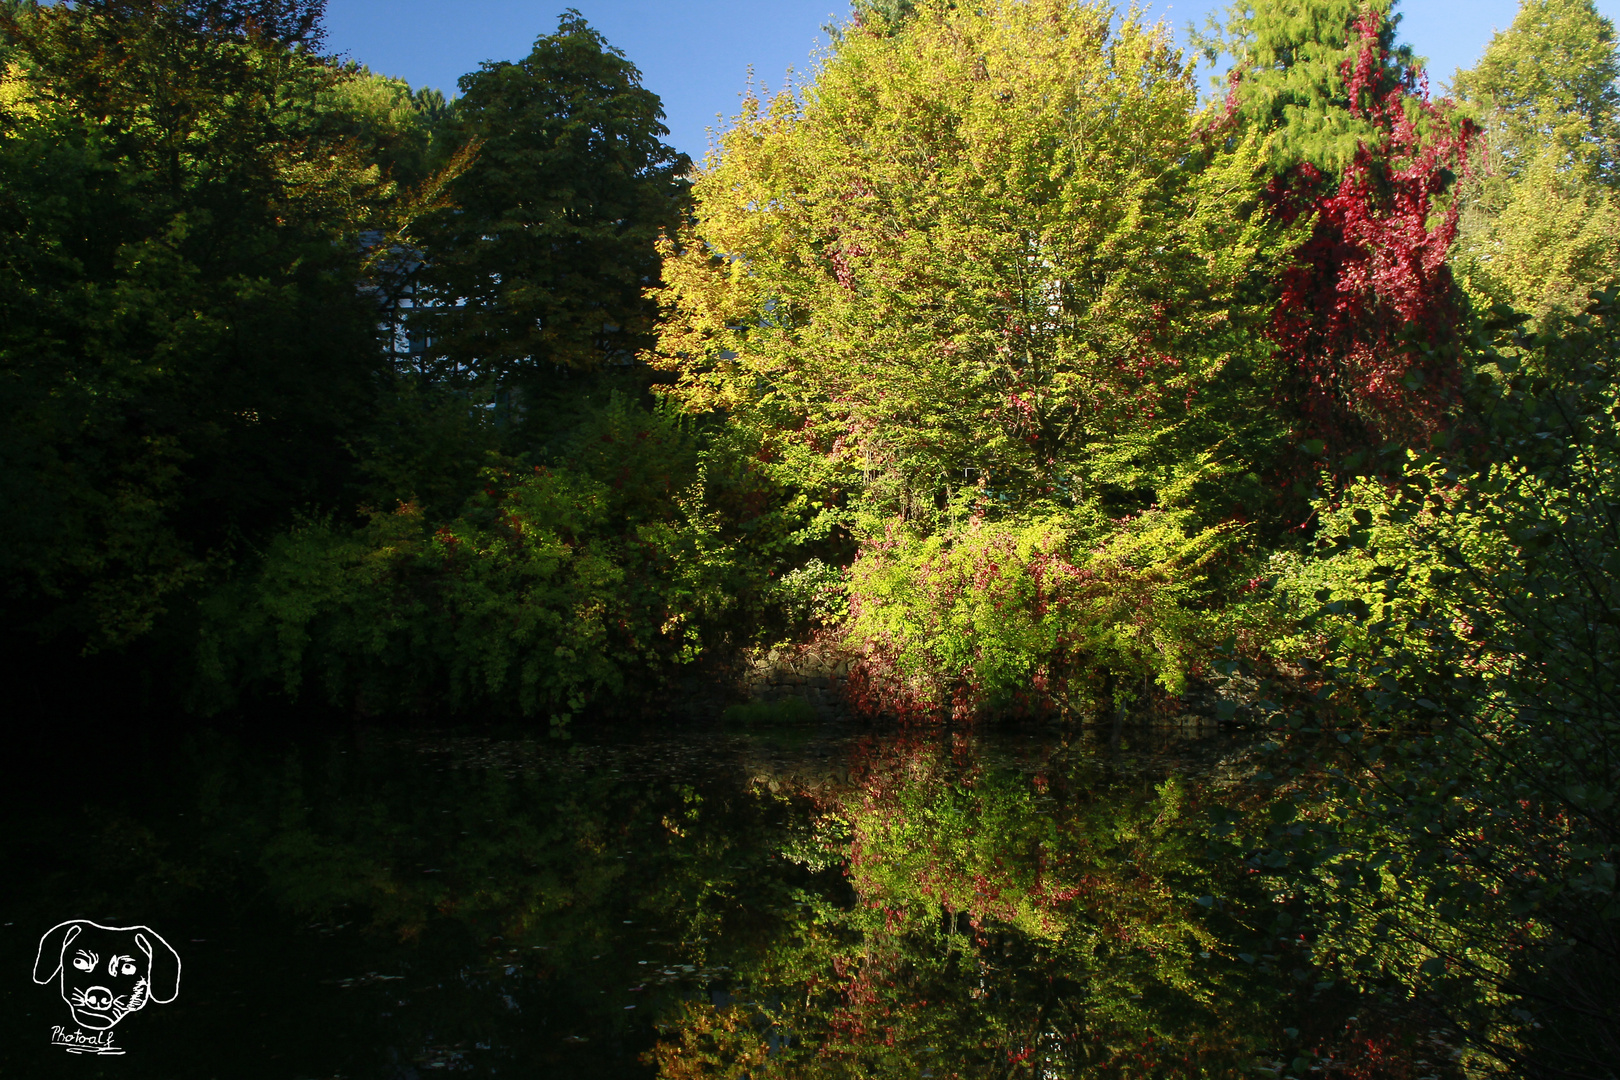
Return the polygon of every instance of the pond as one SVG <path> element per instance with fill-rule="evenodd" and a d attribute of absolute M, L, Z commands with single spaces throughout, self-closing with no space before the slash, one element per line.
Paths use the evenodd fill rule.
<path fill-rule="evenodd" d="M 11 762 L 0 923 L 0 1076 L 401 1080 L 448 1074 L 483 1077 L 1280 1076 L 1302 1048 L 1353 1057 L 1393 1034 L 1361 1031 L 1346 992 L 1312 982 L 1304 941 L 1249 867 L 1212 837 L 1210 808 L 1244 797 L 1256 753 L 1243 735 L 1134 732 L 1116 747 L 1080 732 L 1035 728 L 884 730 L 834 723 L 765 728 L 718 724 L 582 732 L 568 742 L 519 731 L 350 731 L 270 741 L 206 732 L 166 745 Z M 122 948 L 148 983 L 146 1004 L 103 1031 L 81 1024 L 97 1002 L 69 1011 L 80 945 L 91 976 Z M 167 978 L 164 944 L 176 954 L 178 979 Z M 96 925 L 47 932 L 72 919 Z"/>

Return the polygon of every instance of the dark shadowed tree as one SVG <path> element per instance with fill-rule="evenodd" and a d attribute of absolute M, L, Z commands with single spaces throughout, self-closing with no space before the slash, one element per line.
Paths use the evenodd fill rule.
<path fill-rule="evenodd" d="M 587 370 L 630 358 L 647 343 L 656 312 L 643 291 L 659 277 L 656 238 L 677 224 L 686 203 L 688 159 L 661 141 L 667 134 L 660 100 L 641 85 L 638 69 L 572 10 L 561 17 L 557 33 L 539 38 L 529 56 L 515 63 L 492 63 L 463 78 L 455 112 L 465 140 L 479 146 L 477 160 L 451 189 L 455 205 L 427 235 L 423 289 L 437 304 L 424 317 L 442 368 L 487 387 L 534 384 L 560 367 Z"/>
<path fill-rule="evenodd" d="M 374 305 L 362 292 L 362 234 L 383 218 L 392 187 L 354 140 L 318 116 L 344 72 L 307 49 L 318 37 L 319 4 L 213 5 L 167 0 L 16 8 L 3 22 L 13 53 L 0 108 L 0 370 L 0 488 L 10 523 L 0 547 L 5 622 L 93 646 L 128 642 L 148 632 L 177 595 L 298 509 L 333 506 L 348 480 L 347 430 L 368 411 L 380 362 Z"/>
<path fill-rule="evenodd" d="M 314 51 L 323 43 L 325 35 L 323 20 L 327 0 L 183 0 L 177 3 L 166 0 L 77 0 L 74 6 L 86 13 L 103 16 L 115 21 L 148 18 L 161 15 L 199 34 L 232 37 L 253 37 Z"/>

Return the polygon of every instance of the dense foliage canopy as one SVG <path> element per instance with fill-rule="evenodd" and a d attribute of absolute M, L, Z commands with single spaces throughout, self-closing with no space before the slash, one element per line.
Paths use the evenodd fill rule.
<path fill-rule="evenodd" d="M 97 646 L 127 642 L 151 631 L 170 601 L 231 559 L 237 541 L 285 522 L 289 510 L 341 497 L 354 418 L 370 410 L 378 371 L 374 308 L 360 288 L 367 257 L 361 233 L 387 227 L 398 189 L 343 131 L 343 70 L 275 37 L 256 16 L 218 6 L 171 3 L 59 6 L 11 12 L 1 27 L 8 54 L 0 129 L 5 323 L 0 333 L 6 388 L 0 399 L 4 497 L 10 525 L 0 549 L 8 621 Z"/>
<path fill-rule="evenodd" d="M 110 0 L 0 8 L 0 598 L 6 658 L 23 685 L 81 684 L 206 712 L 322 702 L 341 716 L 471 714 L 571 722 L 661 709 L 726 681 L 747 650 L 816 640 L 851 663 L 850 706 L 871 715 L 961 723 L 1017 714 L 1111 723 L 1213 694 L 1221 718 L 1266 726 L 1271 763 L 1238 794 L 1200 797 L 1196 831 L 1231 871 L 1186 870 L 1193 820 L 1174 788 L 1131 795 L 1113 817 L 1075 814 L 1049 835 L 1018 786 L 917 753 L 821 808 L 865 907 L 833 912 L 761 986 L 837 985 L 838 1006 L 798 1020 L 828 1076 L 878 1067 L 943 1024 L 982 1024 L 987 1043 L 1042 1046 L 1024 1014 L 946 995 L 903 1025 L 882 973 L 967 962 L 954 917 L 999 925 L 1067 987 L 1050 1009 L 1086 1009 L 1093 1032 L 1180 1024 L 1185 1058 L 1239 1064 L 1277 1038 L 1218 1030 L 1189 958 L 1216 933 L 1186 902 L 1290 938 L 1297 979 L 1447 1016 L 1465 1035 L 1476 1072 L 1612 1078 L 1616 1035 L 1615 634 L 1616 280 L 1620 267 L 1620 68 L 1613 25 L 1587 0 L 1530 0 L 1448 98 L 1433 94 L 1388 0 L 1257 0 L 1236 5 L 1203 44 L 1233 61 L 1210 99 L 1166 28 L 1100 0 L 862 0 L 807 80 L 769 99 L 751 97 L 700 168 L 666 144 L 661 107 L 631 62 L 572 11 L 523 58 L 466 75 L 455 100 L 323 56 L 318 0 Z M 758 1054 L 751 1020 L 702 1007 L 652 1055 L 670 1075 L 706 1075 L 681 1054 Z M 1083 911 L 1065 859 L 1002 862 L 955 825 L 977 817 L 1028 850 L 1085 850 L 1103 891 Z M 1169 999 L 1139 1003 L 1106 938 L 1119 925 L 1154 938 Z M 1125 1075 L 1122 1048 L 1061 1048 L 1094 1075 Z M 1277 968 L 1258 964 L 1228 989 L 1261 1001 Z"/>
<path fill-rule="evenodd" d="M 1477 112 L 1489 136 L 1471 182 L 1454 261 L 1464 285 L 1480 305 L 1506 304 L 1544 321 L 1579 314 L 1591 290 L 1610 284 L 1620 269 L 1620 211 L 1613 203 L 1620 149 L 1620 101 L 1614 27 L 1588 0 L 1550 0 L 1525 4 L 1511 27 L 1497 35 L 1477 67 L 1458 74 L 1457 93 Z"/>
<path fill-rule="evenodd" d="M 540 39 L 529 57 L 517 63 L 492 63 L 463 78 L 454 113 L 455 138 L 476 149 L 476 158 L 448 189 L 451 203 L 422 234 L 428 258 L 417 273 L 420 333 L 436 340 L 431 359 L 451 373 L 490 385 L 534 384 L 559 365 L 585 369 L 627 359 L 646 341 L 655 311 L 642 292 L 658 278 L 657 235 L 678 225 L 689 161 L 660 140 L 667 134 L 658 97 L 641 87 L 635 67 L 574 13 L 563 15 L 557 33 Z"/>

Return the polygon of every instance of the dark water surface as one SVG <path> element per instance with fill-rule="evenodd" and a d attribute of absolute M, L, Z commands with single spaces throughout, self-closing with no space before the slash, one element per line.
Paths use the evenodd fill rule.
<path fill-rule="evenodd" d="M 1290 938 L 1243 900 L 1252 869 L 1210 855 L 1206 809 L 1242 790 L 1248 752 L 1238 736 L 1135 735 L 1121 750 L 1045 729 L 908 732 L 817 726 L 772 730 L 687 726 L 584 733 L 570 742 L 506 733 L 354 731 L 267 744 L 216 734 L 194 735 L 163 751 L 53 754 L 12 762 L 0 862 L 0 1077 L 339 1078 L 485 1077 L 1243 1076 L 1343 1018 L 1289 971 Z M 152 928 L 183 961 L 177 999 L 130 1013 L 111 1030 L 122 1056 L 75 1054 L 51 1044 L 53 1026 L 77 1031 L 58 985 L 30 979 L 42 933 L 67 919 Z"/>

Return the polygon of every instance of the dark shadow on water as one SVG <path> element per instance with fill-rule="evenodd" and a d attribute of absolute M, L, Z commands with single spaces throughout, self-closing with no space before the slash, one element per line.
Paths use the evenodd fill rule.
<path fill-rule="evenodd" d="M 1242 867 L 1209 858 L 1203 808 L 1243 792 L 1246 737 L 1129 732 L 1116 752 L 1098 735 L 1029 728 L 890 732 L 837 724 L 765 729 L 715 724 L 602 728 L 563 742 L 519 729 L 178 734 L 155 740 L 41 734 L 7 765 L 6 826 L 0 838 L 0 1076 L 399 1080 L 445 1074 L 498 1077 L 1112 1076 L 1146 1061 L 1161 1075 L 1221 1075 L 1271 1055 L 1293 1018 L 1324 1004 L 1238 956 L 1266 934 Z M 178 949 L 184 966 L 178 999 L 135 1011 L 113 1029 L 122 1057 L 76 1056 L 50 1044 L 53 1025 L 73 1026 L 58 991 L 28 978 L 41 933 L 67 918 L 154 929 Z"/>

